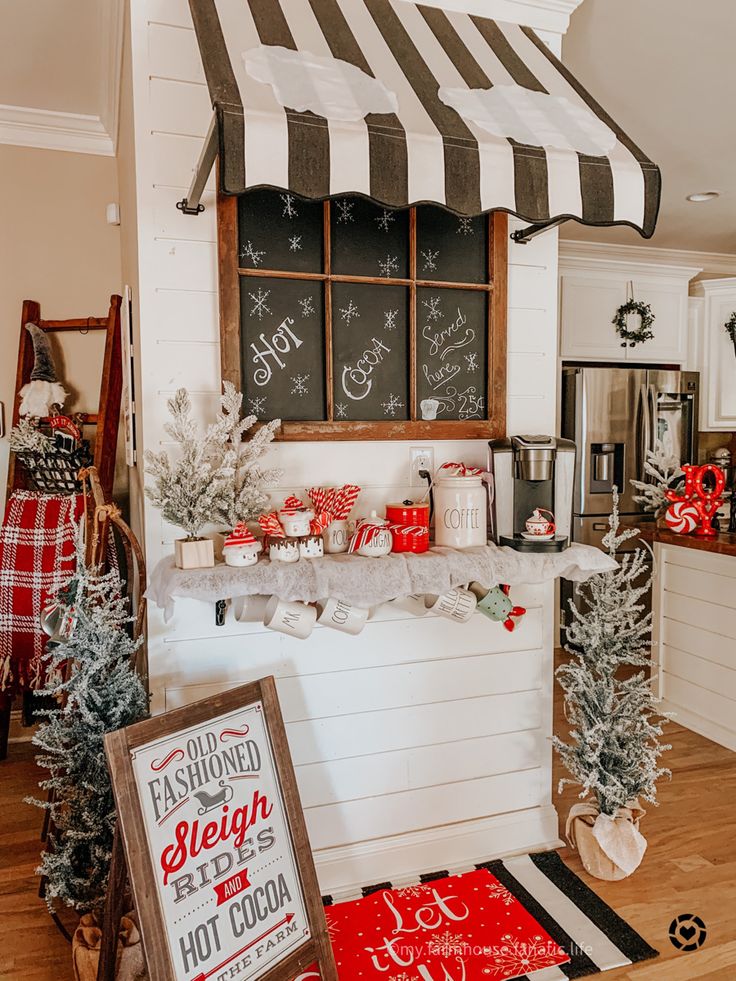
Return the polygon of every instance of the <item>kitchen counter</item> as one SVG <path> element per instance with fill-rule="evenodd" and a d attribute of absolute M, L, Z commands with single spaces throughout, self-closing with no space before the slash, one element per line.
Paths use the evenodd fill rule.
<path fill-rule="evenodd" d="M 736 557 L 736 534 L 722 532 L 712 538 L 704 538 L 689 534 L 678 534 L 667 528 L 656 527 L 651 534 L 651 539 L 664 545 L 670 545 L 699 550 Z"/>

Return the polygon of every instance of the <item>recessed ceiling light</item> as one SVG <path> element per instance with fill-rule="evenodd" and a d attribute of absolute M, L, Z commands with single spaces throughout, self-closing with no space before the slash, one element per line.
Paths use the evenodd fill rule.
<path fill-rule="evenodd" d="M 721 192 L 715 191 L 704 191 L 694 193 L 687 196 L 686 200 L 697 203 L 709 201 L 719 197 Z"/>

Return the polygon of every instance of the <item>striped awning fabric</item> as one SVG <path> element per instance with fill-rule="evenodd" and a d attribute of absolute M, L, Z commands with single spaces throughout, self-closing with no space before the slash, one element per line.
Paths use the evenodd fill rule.
<path fill-rule="evenodd" d="M 316 199 L 358 193 L 395 208 L 430 201 L 465 216 L 501 209 L 537 225 L 572 218 L 591 225 L 629 224 L 647 238 L 654 232 L 661 187 L 659 170 L 581 86 L 531 29 L 399 0 L 189 0 L 218 128 L 221 190 L 229 195 L 265 185 Z"/>

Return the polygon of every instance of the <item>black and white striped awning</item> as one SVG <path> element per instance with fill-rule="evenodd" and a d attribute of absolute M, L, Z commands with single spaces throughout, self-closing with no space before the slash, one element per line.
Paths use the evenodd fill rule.
<path fill-rule="evenodd" d="M 662 186 L 658 169 L 578 83 L 531 29 L 399 0 L 189 0 L 215 115 L 201 162 L 208 170 L 219 151 L 221 191 L 236 195 L 254 187 L 277 187 L 311 199 L 360 193 L 392 208 L 431 201 L 464 216 L 502 209 L 534 224 L 548 225 L 570 218 L 592 225 L 630 224 L 647 238 L 653 234 Z M 203 181 L 200 174 L 187 203 L 197 204 Z"/>

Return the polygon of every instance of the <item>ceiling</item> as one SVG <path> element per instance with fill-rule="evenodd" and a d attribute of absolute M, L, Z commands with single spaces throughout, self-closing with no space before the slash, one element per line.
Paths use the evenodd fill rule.
<path fill-rule="evenodd" d="M 663 199 L 657 231 L 648 244 L 630 228 L 594 229 L 571 222 L 561 228 L 561 236 L 570 239 L 736 254 L 736 131 L 732 108 L 736 99 L 736 60 L 733 55 L 736 20 L 735 0 L 611 0 L 583 0 L 571 17 L 569 30 L 563 41 L 563 61 L 663 171 Z M 101 153 L 114 153 L 122 0 L 35 0 L 20 5 L 17 0 L 0 1 L 0 141 Z M 581 0 L 522 0 L 533 8 L 562 9 L 566 15 Z M 701 205 L 686 202 L 686 194 L 713 189 L 721 191 L 721 198 Z M 472 0 L 429 0 L 443 6 L 464 7 Z"/>
<path fill-rule="evenodd" d="M 0 0 L 0 142 L 111 155 L 114 151 L 117 117 L 123 0 Z"/>
<path fill-rule="evenodd" d="M 663 193 L 658 226 L 649 244 L 656 247 L 736 254 L 736 126 L 733 108 L 736 98 L 736 61 L 733 50 L 736 33 L 736 5 L 733 0 L 709 0 L 699 3 L 688 0 L 585 0 L 572 16 L 563 44 L 563 61 L 582 83 L 662 171 Z M 627 244 L 647 244 L 630 228 L 596 229 L 569 222 L 560 229 L 563 238 Z M 721 198 L 698 204 L 685 201 L 688 194 L 705 190 L 719 190 Z"/>

